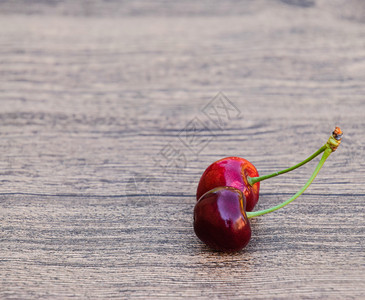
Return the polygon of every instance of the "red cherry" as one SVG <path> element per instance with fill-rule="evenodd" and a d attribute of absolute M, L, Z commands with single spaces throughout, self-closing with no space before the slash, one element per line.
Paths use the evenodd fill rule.
<path fill-rule="evenodd" d="M 241 191 L 231 187 L 218 187 L 204 194 L 195 205 L 194 212 L 194 230 L 199 239 L 215 250 L 230 252 L 238 251 L 244 248 L 248 243 L 251 237 L 251 231 L 250 224 L 246 215 L 245 208 L 245 198 Z"/>
<path fill-rule="evenodd" d="M 197 236 L 210 247 L 217 250 L 230 252 L 242 250 L 248 243 L 251 237 L 251 231 L 249 218 L 256 217 L 281 209 L 296 199 L 309 187 L 332 152 L 336 151 L 341 142 L 342 136 L 342 132 L 340 128 L 336 127 L 326 144 L 312 155 L 300 163 L 294 166 L 281 171 L 259 177 L 257 171 L 253 165 L 243 158 L 233 157 L 224 158 L 210 165 L 203 174 L 198 187 L 197 194 L 198 200 L 194 209 L 194 229 Z M 259 190 L 259 182 L 291 171 L 310 161 L 323 152 L 323 154 L 313 173 L 307 182 L 298 192 L 288 199 L 277 205 L 263 210 L 254 212 L 245 210 L 247 199 L 247 208 L 252 209 L 257 202 Z"/>
<path fill-rule="evenodd" d="M 219 160 L 210 165 L 205 171 L 201 177 L 197 190 L 197 200 L 204 194 L 214 188 L 224 186 L 233 187 L 243 192 L 246 199 L 246 211 L 252 211 L 259 199 L 259 195 L 260 181 L 251 186 L 247 181 L 247 176 L 252 177 L 257 177 L 259 176 L 257 171 L 253 164 L 243 158 L 237 157 L 228 157 Z"/>

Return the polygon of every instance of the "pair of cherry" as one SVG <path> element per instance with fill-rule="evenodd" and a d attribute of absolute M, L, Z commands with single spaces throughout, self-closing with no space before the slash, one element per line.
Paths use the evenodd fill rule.
<path fill-rule="evenodd" d="M 194 230 L 199 239 L 215 250 L 230 252 L 241 250 L 247 245 L 251 237 L 251 231 L 249 219 L 255 217 L 277 210 L 285 206 L 300 196 L 314 180 L 324 163 L 331 153 L 335 151 L 341 142 L 342 132 L 340 128 L 336 127 L 326 144 L 309 157 L 300 163 L 291 167 L 275 173 L 263 176 L 259 175 L 254 165 L 245 159 L 237 157 L 230 157 L 224 158 L 213 163 L 206 169 L 201 178 L 197 190 L 197 202 L 194 209 Z M 264 210 L 254 212 L 252 211 L 257 203 L 259 198 L 260 181 L 268 179 L 291 171 L 301 166 L 310 161 L 323 152 L 322 157 L 312 175 L 305 185 L 292 197 L 278 205 Z"/>

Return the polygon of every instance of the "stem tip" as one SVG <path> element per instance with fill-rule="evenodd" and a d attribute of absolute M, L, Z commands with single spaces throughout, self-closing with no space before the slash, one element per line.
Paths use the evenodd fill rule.
<path fill-rule="evenodd" d="M 341 139 L 343 135 L 342 130 L 338 127 L 336 127 L 332 134 L 335 139 L 337 140 L 341 140 Z"/>
<path fill-rule="evenodd" d="M 339 145 L 340 145 L 343 134 L 342 130 L 338 127 L 336 127 L 332 134 L 327 143 L 328 147 L 332 149 L 332 151 L 335 151 Z"/>

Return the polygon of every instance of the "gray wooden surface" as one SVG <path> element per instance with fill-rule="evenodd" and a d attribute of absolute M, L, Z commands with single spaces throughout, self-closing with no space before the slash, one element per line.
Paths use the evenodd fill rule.
<path fill-rule="evenodd" d="M 1 299 L 134 298 L 183 297 L 229 299 L 365 299 L 364 218 L 365 188 L 364 140 L 365 110 L 365 3 L 360 0 L 340 1 L 205 1 L 161 2 L 70 1 L 0 1 L 0 290 Z M 309 190 L 294 203 L 280 211 L 252 220 L 253 236 L 247 248 L 236 254 L 223 254 L 210 251 L 193 235 L 192 220 L 196 187 L 201 174 L 210 163 L 225 156 L 234 155 L 247 158 L 264 174 L 290 166 L 312 153 L 325 142 L 336 124 L 344 130 L 343 143 L 331 157 Z M 262 183 L 258 210 L 276 204 L 297 191 L 315 168 L 313 163 L 292 173 Z M 224 122 L 219 124 L 214 108 Z"/>

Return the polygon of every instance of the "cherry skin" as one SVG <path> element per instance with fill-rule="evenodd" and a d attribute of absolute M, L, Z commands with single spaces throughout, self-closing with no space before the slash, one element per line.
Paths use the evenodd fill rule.
<path fill-rule="evenodd" d="M 243 158 L 237 157 L 228 157 L 219 160 L 210 165 L 205 171 L 201 177 L 197 190 L 197 201 L 204 194 L 214 188 L 224 186 L 233 187 L 243 192 L 246 199 L 246 211 L 252 211 L 259 199 L 259 195 L 260 181 L 251 186 L 247 181 L 247 176 L 253 177 L 257 177 L 259 176 L 257 171 L 253 164 Z"/>
<path fill-rule="evenodd" d="M 204 194 L 197 202 L 194 209 L 194 230 L 199 239 L 213 249 L 228 252 L 234 252 L 243 249 L 248 243 L 251 237 L 251 231 L 250 224 L 246 215 L 245 208 L 245 197 L 240 190 L 230 187 L 218 187 Z"/>

